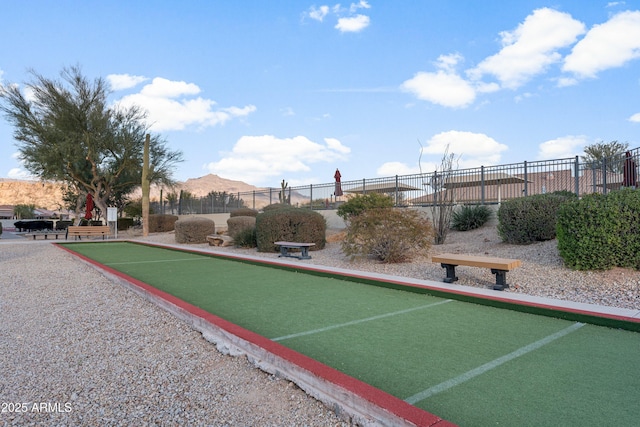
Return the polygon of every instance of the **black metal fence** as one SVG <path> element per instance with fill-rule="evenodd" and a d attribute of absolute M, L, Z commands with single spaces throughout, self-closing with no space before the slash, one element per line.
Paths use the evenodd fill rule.
<path fill-rule="evenodd" d="M 505 200 L 529 195 L 565 191 L 574 193 L 579 196 L 592 193 L 604 193 L 624 187 L 640 188 L 638 164 L 640 163 L 640 148 L 636 148 L 614 158 L 607 158 L 598 162 L 584 163 L 580 157 L 489 166 L 465 169 L 439 170 L 425 173 L 339 182 L 342 195 L 337 190 L 335 182 L 286 188 L 284 197 L 291 205 L 316 209 L 333 209 L 353 195 L 375 192 L 390 195 L 396 206 L 432 206 L 440 193 L 446 191 L 453 202 L 460 204 L 495 204 Z M 156 212 L 180 214 L 203 214 L 228 212 L 243 207 L 259 209 L 267 205 L 279 202 L 283 196 L 280 188 L 263 188 L 248 192 L 223 193 L 223 197 L 214 192 L 205 197 L 191 198 L 174 201 L 152 202 L 152 209 Z"/>

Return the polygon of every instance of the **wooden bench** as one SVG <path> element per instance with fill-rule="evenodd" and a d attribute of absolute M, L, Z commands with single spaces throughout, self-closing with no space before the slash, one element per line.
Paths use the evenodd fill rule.
<path fill-rule="evenodd" d="M 302 243 L 296 242 L 278 241 L 273 243 L 280 247 L 280 253 L 279 257 L 291 257 L 299 259 L 311 259 L 308 253 L 310 247 L 315 246 L 315 243 Z M 290 249 L 300 249 L 300 255 L 294 255 L 289 252 Z"/>
<path fill-rule="evenodd" d="M 107 225 L 103 226 L 68 226 L 65 238 L 66 239 L 71 236 L 81 239 L 81 236 L 91 237 L 92 236 L 102 236 L 103 240 L 106 236 L 110 235 L 110 227 Z"/>
<path fill-rule="evenodd" d="M 455 267 L 459 265 L 486 268 L 491 269 L 491 272 L 496 275 L 496 283 L 493 288 L 495 290 L 502 290 L 509 287 L 506 281 L 506 273 L 511 270 L 521 266 L 521 261 L 516 259 L 499 258 L 480 256 L 465 255 L 459 254 L 447 254 L 438 255 L 432 256 L 432 262 L 441 263 L 441 266 L 446 269 L 446 277 L 443 282 L 449 283 L 456 282 L 458 278 L 455 273 Z"/>
<path fill-rule="evenodd" d="M 44 239 L 47 240 L 49 234 L 50 235 L 55 235 L 56 240 L 57 240 L 59 235 L 64 235 L 67 233 L 64 231 L 34 231 L 36 232 L 26 233 L 25 236 L 32 236 L 35 241 L 37 236 L 44 236 Z"/>

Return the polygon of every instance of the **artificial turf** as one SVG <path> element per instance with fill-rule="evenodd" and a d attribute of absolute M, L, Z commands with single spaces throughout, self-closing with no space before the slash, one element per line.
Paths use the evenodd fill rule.
<path fill-rule="evenodd" d="M 576 328 L 566 335 L 423 399 L 419 398 L 412 404 L 461 425 L 635 425 L 640 415 L 636 402 L 640 396 L 640 334 L 590 325 L 578 325 L 572 321 L 456 301 L 441 297 L 372 286 L 335 277 L 325 277 L 198 254 L 121 242 L 109 243 L 72 243 L 66 247 L 238 325 L 278 342 L 402 399 L 406 399 L 477 369 L 567 328 Z"/>

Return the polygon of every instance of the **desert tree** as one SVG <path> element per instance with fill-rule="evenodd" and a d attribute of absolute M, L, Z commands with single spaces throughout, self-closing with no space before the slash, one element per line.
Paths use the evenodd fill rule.
<path fill-rule="evenodd" d="M 419 160 L 419 164 L 421 175 L 425 178 L 424 187 L 429 186 L 432 190 L 431 196 L 433 201 L 430 206 L 433 225 L 434 243 L 437 245 L 445 243 L 448 232 L 451 226 L 452 217 L 455 206 L 454 197 L 454 189 L 446 184 L 451 181 L 457 167 L 459 158 L 453 153 L 449 153 L 449 145 L 447 145 L 443 154 L 440 164 L 433 173 L 423 173 L 422 170 L 421 158 L 423 150 L 422 144 L 418 141 L 421 147 Z"/>
<path fill-rule="evenodd" d="M 110 105 L 108 84 L 101 77 L 91 80 L 84 76 L 78 66 L 62 69 L 59 80 L 48 78 L 34 71 L 30 72 L 32 79 L 22 88 L 15 83 L 0 87 L 0 109 L 14 128 L 14 136 L 20 157 L 29 172 L 42 179 L 64 182 L 81 202 L 88 193 L 92 195 L 96 206 L 105 214 L 107 206 L 119 199 L 141 184 L 144 139 L 149 130 L 146 121 L 146 113 L 136 106 L 127 108 L 116 105 Z M 154 134 L 151 138 L 149 178 L 151 182 L 169 185 L 173 183 L 171 176 L 174 165 L 182 160 L 182 152 L 169 150 L 166 141 Z"/>
<path fill-rule="evenodd" d="M 581 157 L 583 161 L 589 168 L 606 168 L 606 172 L 622 173 L 625 152 L 628 148 L 628 143 L 621 143 L 615 140 L 607 143 L 601 142 L 592 144 L 585 147 L 584 150 L 585 155 Z"/>

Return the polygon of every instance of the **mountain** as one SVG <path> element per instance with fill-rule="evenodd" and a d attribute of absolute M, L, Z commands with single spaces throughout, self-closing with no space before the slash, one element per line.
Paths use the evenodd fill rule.
<path fill-rule="evenodd" d="M 0 178 L 0 205 L 11 205 L 13 206 L 23 204 L 28 205 L 33 204 L 37 208 L 42 208 L 55 211 L 61 209 L 63 205 L 63 187 L 62 183 L 52 182 L 6 179 Z"/>
<path fill-rule="evenodd" d="M 0 205 L 34 204 L 38 208 L 57 210 L 63 206 L 62 198 L 63 194 L 62 183 L 7 179 L 0 178 Z M 203 197 L 212 191 L 233 193 L 257 190 L 258 187 L 239 181 L 226 179 L 214 174 L 209 174 L 198 178 L 189 179 L 184 182 L 178 182 L 174 188 L 163 188 L 163 199 L 169 193 L 174 192 L 179 194 L 180 190 L 188 191 L 196 197 Z M 152 186 L 150 194 L 150 200 L 159 200 L 161 187 Z M 132 193 L 131 198 L 136 199 L 141 197 L 141 188 Z"/>

